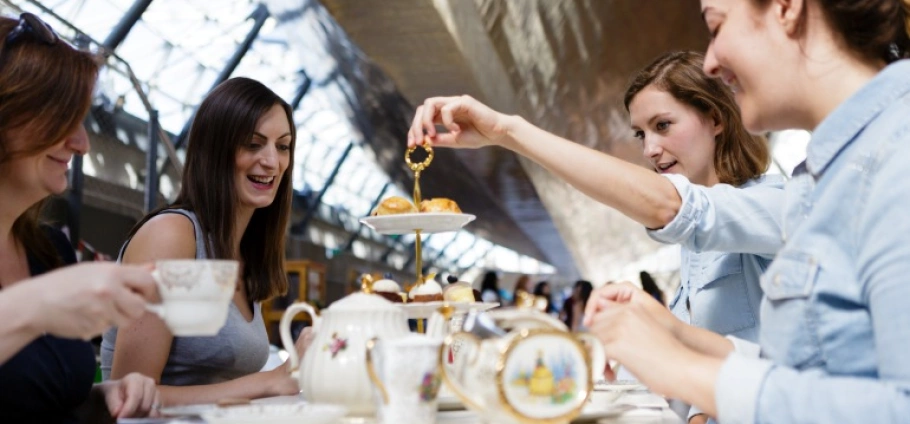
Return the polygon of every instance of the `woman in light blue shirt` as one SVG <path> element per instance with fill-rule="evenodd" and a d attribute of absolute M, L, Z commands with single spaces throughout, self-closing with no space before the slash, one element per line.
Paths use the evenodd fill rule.
<path fill-rule="evenodd" d="M 910 159 L 910 60 L 910 4 L 905 0 L 702 0 L 702 14 L 713 37 L 706 56 L 705 71 L 733 87 L 747 127 L 754 132 L 797 127 L 814 131 L 805 162 L 794 171 L 794 178 L 788 183 L 782 237 L 786 243 L 761 280 L 764 293 L 760 350 L 677 322 L 644 293 L 624 284 L 599 290 L 588 307 L 587 322 L 605 343 L 605 350 L 652 389 L 693 403 L 725 423 L 867 423 L 905 422 L 910 416 L 910 257 L 910 219 L 910 181 L 905 173 Z"/>
<path fill-rule="evenodd" d="M 759 304 L 762 294 L 758 279 L 780 247 L 780 213 L 783 203 L 783 179 L 776 176 L 760 176 L 767 168 L 770 157 L 765 139 L 749 135 L 744 128 L 732 94 L 719 80 L 709 77 L 702 71 L 703 55 L 693 52 L 672 52 L 663 55 L 635 75 L 624 96 L 624 104 L 629 114 L 635 137 L 641 141 L 645 157 L 674 185 L 681 201 L 677 213 L 659 229 L 647 231 L 651 237 L 660 242 L 681 244 L 680 286 L 668 305 L 674 315 L 683 321 L 722 334 L 757 342 L 759 329 Z"/>
<path fill-rule="evenodd" d="M 765 139 L 751 135 L 744 129 L 732 93 L 718 81 L 701 72 L 702 58 L 698 53 L 676 52 L 664 55 L 637 76 L 625 98 L 635 136 L 642 142 L 643 154 L 653 167 L 649 170 L 548 133 L 517 116 L 503 115 L 466 96 L 428 99 L 419 107 L 409 134 L 409 146 L 428 141 L 438 146 L 470 148 L 499 144 L 534 161 L 594 199 L 612 207 L 654 231 L 648 233 L 658 241 L 683 244 L 681 287 L 669 306 L 684 321 L 751 340 L 757 340 L 761 291 L 758 278 L 780 246 L 780 214 L 783 202 L 782 179 L 762 176 L 771 159 Z M 437 135 L 434 123 L 442 122 L 451 132 Z"/>

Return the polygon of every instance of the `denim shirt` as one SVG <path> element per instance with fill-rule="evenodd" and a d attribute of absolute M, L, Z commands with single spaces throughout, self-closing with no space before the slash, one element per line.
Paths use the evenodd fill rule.
<path fill-rule="evenodd" d="M 798 167 L 786 188 L 786 210 L 783 228 L 784 246 L 761 280 L 765 295 L 762 305 L 761 359 L 734 353 L 727 357 L 716 380 L 716 398 L 719 420 L 724 423 L 881 423 L 910 421 L 910 218 L 910 180 L 906 171 L 910 166 L 910 61 L 904 60 L 889 66 L 834 111 L 816 129 L 808 148 L 806 163 Z"/>
<path fill-rule="evenodd" d="M 672 221 L 661 229 L 647 231 L 651 237 L 659 242 L 681 244 L 680 286 L 669 306 L 675 316 L 687 323 L 719 333 L 757 342 L 760 324 L 759 317 L 762 294 L 759 279 L 782 244 L 781 235 L 781 223 L 784 204 L 783 177 L 770 175 L 751 180 L 737 188 L 726 184 L 705 187 L 693 184 L 681 175 L 666 175 L 678 190 L 682 201 L 680 210 Z"/>

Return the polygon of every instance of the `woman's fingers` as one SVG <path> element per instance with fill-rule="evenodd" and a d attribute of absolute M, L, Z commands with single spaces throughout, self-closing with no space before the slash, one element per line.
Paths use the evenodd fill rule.
<path fill-rule="evenodd" d="M 409 132 L 408 139 L 408 147 L 414 147 L 418 145 L 423 140 L 424 136 L 422 123 L 423 121 L 423 112 L 424 106 L 420 104 L 417 108 L 414 116 L 412 122 Z"/>

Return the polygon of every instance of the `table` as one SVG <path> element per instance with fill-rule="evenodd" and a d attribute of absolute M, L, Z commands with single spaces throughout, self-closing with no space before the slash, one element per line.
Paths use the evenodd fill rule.
<path fill-rule="evenodd" d="M 662 397 L 648 392 L 634 392 L 625 394 L 615 402 L 619 405 L 629 405 L 628 411 L 606 417 L 602 417 L 587 419 L 577 419 L 573 424 L 589 423 L 612 424 L 684 424 L 683 420 L 673 411 Z M 477 414 L 471 411 L 448 411 L 439 413 L 436 424 L 481 424 L 482 422 Z"/>
<path fill-rule="evenodd" d="M 623 407 L 624 412 L 612 414 L 608 417 L 599 416 L 587 418 L 583 414 L 582 419 L 575 420 L 573 424 L 591 423 L 610 424 L 685 424 L 683 420 L 673 411 L 662 397 L 646 391 L 624 393 L 615 403 L 619 405 L 629 405 Z M 478 414 L 468 410 L 439 412 L 437 424 L 483 424 Z M 125 424 L 205 424 L 205 421 L 197 417 L 191 418 L 155 419 L 140 419 L 120 420 L 119 422 Z M 342 419 L 338 424 L 370 424 L 376 422 L 371 419 L 356 418 L 352 419 Z"/>

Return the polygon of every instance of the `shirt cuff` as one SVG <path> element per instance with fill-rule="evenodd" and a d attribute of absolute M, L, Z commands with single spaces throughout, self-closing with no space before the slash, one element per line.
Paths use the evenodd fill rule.
<path fill-rule="evenodd" d="M 695 407 L 694 405 L 690 407 L 688 414 L 686 418 L 686 423 L 688 423 L 691 418 L 696 415 L 701 414 L 705 414 L 705 412 L 701 410 L 696 406 Z"/>
<path fill-rule="evenodd" d="M 726 338 L 731 341 L 734 347 L 734 351 L 739 354 L 751 358 L 759 358 L 761 351 L 760 345 L 749 341 L 732 336 L 728 335 Z"/>
<path fill-rule="evenodd" d="M 770 361 L 756 358 L 750 358 L 735 352 L 727 357 L 722 366 L 717 378 L 715 388 L 716 403 L 718 415 L 717 421 L 726 424 L 748 424 L 757 422 L 757 410 L 758 400 L 765 378 L 773 366 Z"/>
<path fill-rule="evenodd" d="M 694 224 L 699 213 L 695 200 L 695 196 L 691 187 L 692 184 L 683 176 L 675 174 L 663 174 L 662 176 L 668 179 L 675 187 L 681 199 L 681 203 L 680 208 L 677 214 L 670 223 L 659 229 L 647 229 L 647 234 L 654 240 L 663 243 L 679 243 L 686 235 Z"/>

